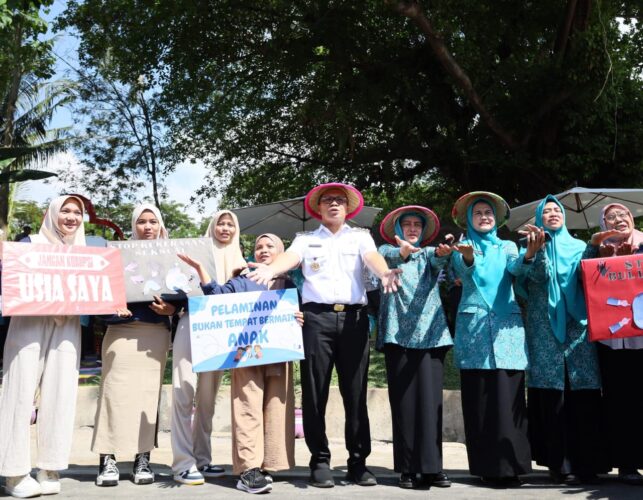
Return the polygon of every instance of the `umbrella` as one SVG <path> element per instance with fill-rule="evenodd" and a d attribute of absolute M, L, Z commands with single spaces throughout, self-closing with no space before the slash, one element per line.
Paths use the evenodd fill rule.
<path fill-rule="evenodd" d="M 600 216 L 602 208 L 611 203 L 621 203 L 630 209 L 634 217 L 643 216 L 643 189 L 595 188 L 576 187 L 555 195 L 565 208 L 566 216 L 566 225 L 568 229 L 588 229 L 600 226 Z M 513 231 L 527 223 L 534 223 L 535 209 L 541 200 L 537 200 L 527 204 L 512 208 L 510 217 L 507 226 Z"/>
<path fill-rule="evenodd" d="M 267 233 L 273 233 L 282 238 L 293 239 L 297 232 L 314 230 L 319 227 L 320 221 L 312 217 L 305 211 L 304 204 L 305 197 L 301 197 L 265 204 L 233 209 L 239 220 L 241 233 L 256 235 Z M 364 206 L 357 216 L 346 222 L 351 226 L 370 228 L 381 208 L 370 207 Z"/>

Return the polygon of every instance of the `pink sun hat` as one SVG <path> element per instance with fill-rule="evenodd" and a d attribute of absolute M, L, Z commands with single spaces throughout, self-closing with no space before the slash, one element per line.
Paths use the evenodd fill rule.
<path fill-rule="evenodd" d="M 398 219 L 405 214 L 414 213 L 420 213 L 425 219 L 426 225 L 422 234 L 420 245 L 422 247 L 428 244 L 438 235 L 440 228 L 439 220 L 436 214 L 431 210 L 425 207 L 416 205 L 401 206 L 389 213 L 383 220 L 380 225 L 380 234 L 385 241 L 397 246 L 395 238 L 395 225 Z"/>
<path fill-rule="evenodd" d="M 360 212 L 364 205 L 363 197 L 359 190 L 350 185 L 339 183 L 326 183 L 315 187 L 308 192 L 304 201 L 304 205 L 307 212 L 313 217 L 319 220 L 322 218 L 318 208 L 322 194 L 326 191 L 332 189 L 338 189 L 344 191 L 348 200 L 346 212 L 346 220 L 350 219 L 354 217 Z"/>

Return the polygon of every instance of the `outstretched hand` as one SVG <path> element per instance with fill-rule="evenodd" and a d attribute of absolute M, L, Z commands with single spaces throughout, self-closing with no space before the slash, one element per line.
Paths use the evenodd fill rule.
<path fill-rule="evenodd" d="M 395 235 L 395 240 L 400 250 L 400 254 L 403 259 L 405 259 L 411 254 L 419 252 L 421 248 L 413 246 L 412 244 L 407 241 L 400 238 L 399 236 Z"/>
<path fill-rule="evenodd" d="M 524 258 L 528 260 L 532 259 L 536 254 L 545 244 L 545 233 L 544 229 L 531 224 L 526 224 L 525 229 L 518 231 L 520 234 L 525 236 L 527 240 L 527 249 Z"/>
<path fill-rule="evenodd" d="M 393 293 L 398 291 L 398 287 L 400 284 L 399 274 L 403 273 L 401 269 L 388 269 L 380 278 L 382 289 L 385 294 L 389 293 Z"/>
<path fill-rule="evenodd" d="M 264 264 L 253 262 L 248 262 L 248 266 L 253 270 L 246 275 L 247 278 L 261 285 L 269 286 L 271 282 L 274 278 L 274 272 L 270 268 L 270 267 Z"/>
<path fill-rule="evenodd" d="M 445 257 L 451 254 L 454 249 L 453 248 L 453 247 L 448 244 L 445 244 L 441 243 L 436 247 L 435 252 L 435 254 L 439 257 Z"/>
<path fill-rule="evenodd" d="M 195 269 L 199 276 L 201 283 L 205 284 L 210 282 L 211 278 L 209 274 L 204 267 L 201 262 L 197 260 L 192 258 L 188 254 L 177 253 L 177 257 L 190 266 Z"/>
<path fill-rule="evenodd" d="M 621 232 L 615 229 L 611 229 L 613 230 L 609 230 L 598 232 L 592 235 L 590 242 L 591 245 L 595 246 L 599 246 L 607 239 L 619 236 L 623 236 Z"/>
<path fill-rule="evenodd" d="M 469 266 L 473 263 L 474 259 L 474 250 L 473 246 L 468 244 L 457 243 L 451 248 L 455 251 L 459 252 L 462 256 L 465 263 Z"/>

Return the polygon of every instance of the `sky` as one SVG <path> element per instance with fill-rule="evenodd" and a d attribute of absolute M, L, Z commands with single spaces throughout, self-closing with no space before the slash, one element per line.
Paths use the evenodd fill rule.
<path fill-rule="evenodd" d="M 198 221 L 205 215 L 213 213 L 217 208 L 217 200 L 213 199 L 204 201 L 201 213 L 198 206 L 190 202 L 190 198 L 202 184 L 207 172 L 206 167 L 200 162 L 193 164 L 188 161 L 177 166 L 174 172 L 166 177 L 164 182 L 168 189 L 170 199 L 184 204 L 189 215 Z M 65 77 L 65 72 L 68 68 L 68 64 L 76 65 L 78 60 L 77 54 L 78 40 L 68 32 L 56 33 L 54 51 L 58 58 L 54 79 Z M 16 200 L 34 200 L 40 202 L 46 201 L 56 196 L 65 190 L 65 186 L 56 181 L 46 182 L 41 180 L 21 183 L 16 194 Z M 80 162 L 72 150 L 57 155 L 46 165 L 41 165 L 37 168 L 53 172 L 58 172 L 79 167 Z M 82 122 L 82 117 L 73 117 L 69 109 L 62 109 L 55 114 L 50 127 L 63 127 L 72 125 L 76 122 Z M 55 0 L 49 15 L 42 16 L 50 22 L 63 11 L 67 0 Z M 140 201 L 151 198 L 151 192 L 148 188 L 137 197 Z"/>

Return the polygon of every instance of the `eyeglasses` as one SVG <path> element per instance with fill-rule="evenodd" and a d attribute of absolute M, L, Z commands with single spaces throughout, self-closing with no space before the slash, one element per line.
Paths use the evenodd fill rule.
<path fill-rule="evenodd" d="M 622 219 L 626 219 L 629 217 L 629 213 L 625 212 L 613 212 L 604 217 L 606 221 L 610 222 L 614 222 L 617 218 Z"/>
<path fill-rule="evenodd" d="M 333 203 L 334 202 L 338 204 L 339 205 L 344 205 L 348 203 L 348 201 L 347 197 L 341 196 L 322 196 L 320 199 L 320 203 L 326 204 L 329 205 Z"/>

